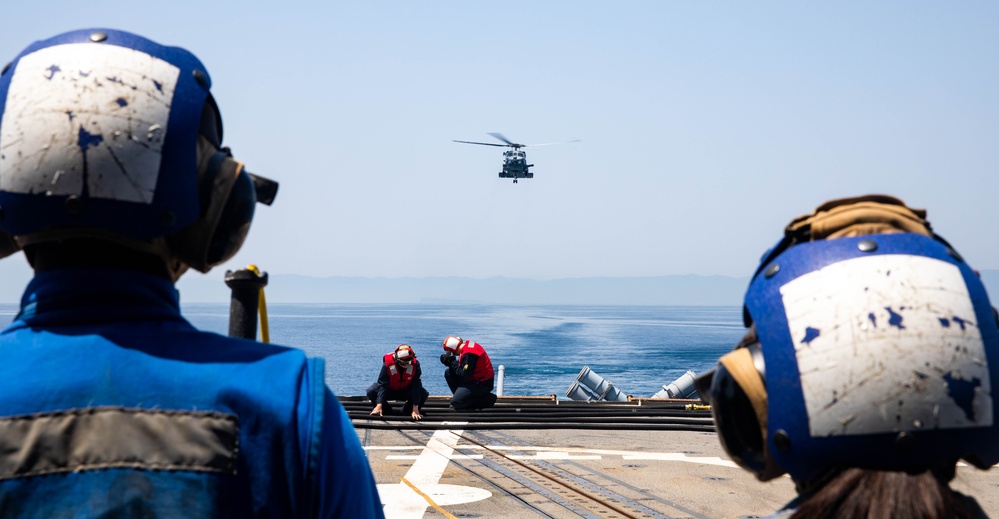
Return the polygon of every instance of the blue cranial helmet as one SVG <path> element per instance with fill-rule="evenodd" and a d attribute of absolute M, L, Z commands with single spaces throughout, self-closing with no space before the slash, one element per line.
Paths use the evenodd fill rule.
<path fill-rule="evenodd" d="M 99 29 L 74 31 L 32 44 L 7 65 L 0 78 L 0 229 L 22 244 L 75 237 L 105 238 L 120 242 L 140 244 L 166 236 L 174 253 L 188 266 L 204 271 L 234 255 L 241 245 L 253 216 L 256 180 L 221 145 L 221 119 L 209 90 L 212 83 L 204 66 L 194 55 L 181 48 L 163 46 L 142 37 L 122 31 Z"/>
<path fill-rule="evenodd" d="M 745 310 L 756 332 L 747 346 L 723 357 L 711 383 L 711 398 L 721 441 L 733 458 L 764 481 L 786 472 L 797 482 L 810 482 L 832 469 L 847 467 L 913 472 L 952 467 L 960 458 L 984 470 L 999 461 L 999 403 L 992 386 L 999 383 L 999 327 L 981 279 L 948 244 L 932 236 L 908 232 L 837 238 L 796 244 L 769 256 L 752 281 L 745 297 Z"/>

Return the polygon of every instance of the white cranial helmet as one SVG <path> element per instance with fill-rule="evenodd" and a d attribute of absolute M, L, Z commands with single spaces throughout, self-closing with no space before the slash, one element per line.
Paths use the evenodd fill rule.
<path fill-rule="evenodd" d="M 449 336 L 444 340 L 443 345 L 443 349 L 449 352 L 456 354 L 464 341 L 460 337 L 454 336 Z"/>
<path fill-rule="evenodd" d="M 408 344 L 400 344 L 396 349 L 394 353 L 394 359 L 398 362 L 410 362 L 417 357 L 412 349 Z"/>
<path fill-rule="evenodd" d="M 185 264 L 204 273 L 233 257 L 244 242 L 258 201 L 270 205 L 278 184 L 252 174 L 223 147 L 221 117 L 210 90 L 211 81 L 203 64 L 192 54 L 182 48 L 163 46 L 135 34 L 107 29 L 88 29 L 69 32 L 32 44 L 0 71 L 0 222 L 0 258 L 24 245 L 83 238 L 110 240 L 145 252 L 158 251 L 149 244 L 158 238 L 168 241 L 174 255 Z"/>

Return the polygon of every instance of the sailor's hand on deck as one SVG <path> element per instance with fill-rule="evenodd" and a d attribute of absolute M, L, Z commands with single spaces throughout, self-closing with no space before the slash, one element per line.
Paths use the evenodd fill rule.
<path fill-rule="evenodd" d="M 411 415 L 413 419 L 417 421 L 421 420 L 423 416 L 420 412 L 418 406 L 413 405 L 412 411 Z"/>
<path fill-rule="evenodd" d="M 382 406 L 381 404 L 377 404 L 374 408 L 369 415 L 374 415 L 383 416 Z"/>

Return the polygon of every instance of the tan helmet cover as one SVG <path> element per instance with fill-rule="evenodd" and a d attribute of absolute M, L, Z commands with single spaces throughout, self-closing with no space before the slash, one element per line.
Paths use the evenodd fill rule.
<path fill-rule="evenodd" d="M 931 226 L 926 220 L 926 211 L 921 209 L 912 209 L 899 199 L 886 195 L 866 195 L 858 197 L 831 200 L 819 206 L 811 213 L 797 217 L 785 228 L 788 234 L 799 236 L 807 233 L 808 241 L 876 234 L 885 234 L 905 232 L 933 236 Z"/>

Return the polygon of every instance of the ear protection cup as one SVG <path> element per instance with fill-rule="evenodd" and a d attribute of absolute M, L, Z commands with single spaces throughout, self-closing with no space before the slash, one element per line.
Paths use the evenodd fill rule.
<path fill-rule="evenodd" d="M 782 475 L 784 471 L 776 465 L 770 456 L 767 438 L 767 409 L 768 401 L 765 383 L 765 370 L 760 343 L 754 343 L 746 347 L 740 347 L 722 357 L 716 369 L 698 378 L 699 391 L 711 405 L 717 433 L 724 449 L 737 464 L 753 473 L 763 482 Z"/>
<path fill-rule="evenodd" d="M 252 220 L 257 199 L 254 179 L 245 170 L 243 164 L 233 159 L 229 149 L 221 146 L 222 126 L 217 104 L 209 93 L 202 110 L 197 148 L 198 164 L 198 177 L 197 181 L 201 211 L 197 221 L 169 237 L 171 248 L 180 260 L 192 268 L 204 273 L 234 256 L 244 242 Z"/>
<path fill-rule="evenodd" d="M 241 163 L 232 158 L 227 148 L 219 150 L 206 137 L 200 136 L 199 141 L 199 170 L 198 174 L 199 198 L 202 209 L 199 218 L 192 224 L 169 237 L 171 247 L 179 259 L 192 268 L 204 272 L 234 256 L 242 245 L 248 232 L 253 217 L 256 199 L 253 181 Z"/>
<path fill-rule="evenodd" d="M 737 463 L 755 473 L 762 472 L 765 466 L 765 446 L 767 397 L 763 379 L 753 365 L 752 354 L 748 348 L 741 348 L 728 353 L 719 360 L 719 366 L 712 380 L 710 391 L 713 412 L 719 436 L 724 448 Z"/>
<path fill-rule="evenodd" d="M 225 202 L 219 215 L 208 243 L 206 258 L 206 265 L 211 266 L 220 264 L 231 258 L 241 247 L 248 233 L 253 218 L 256 201 L 256 196 L 253 182 L 241 164 L 226 156 L 220 159 L 223 163 L 216 175 L 234 179 Z"/>

